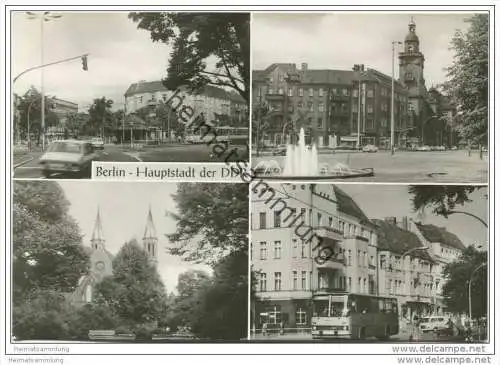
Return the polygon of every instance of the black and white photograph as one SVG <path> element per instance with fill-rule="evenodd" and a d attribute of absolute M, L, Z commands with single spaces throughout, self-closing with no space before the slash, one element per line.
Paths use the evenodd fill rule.
<path fill-rule="evenodd" d="M 248 338 L 248 187 L 244 184 L 87 182 L 83 181 L 15 181 L 13 195 L 12 316 L 12 340 L 19 345 L 27 341 L 132 342 L 238 342 Z"/>
<path fill-rule="evenodd" d="M 223 162 L 229 157 L 213 153 L 213 143 L 223 144 L 235 151 L 230 158 L 248 162 L 250 57 L 250 13 L 90 12 L 18 12 L 11 13 L 12 34 L 11 67 L 13 110 L 13 166 L 15 178 L 90 178 L 92 161 L 171 162 Z"/>
<path fill-rule="evenodd" d="M 488 13 L 361 13 L 334 12 L 330 13 L 257 13 L 252 16 L 252 164 L 256 174 L 273 180 L 332 180 L 345 179 L 371 182 L 487 183 L 488 176 L 489 18 Z"/>
<path fill-rule="evenodd" d="M 488 186 L 440 185 L 293 184 L 268 184 L 260 181 L 251 189 L 251 268 L 252 272 L 251 337 L 254 341 L 269 342 L 403 343 L 488 343 L 488 325 L 492 319 L 488 314 L 488 215 Z"/>

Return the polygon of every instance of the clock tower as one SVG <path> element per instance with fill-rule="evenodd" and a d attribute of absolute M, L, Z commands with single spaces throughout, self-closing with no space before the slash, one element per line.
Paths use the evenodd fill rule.
<path fill-rule="evenodd" d="M 409 101 L 413 110 L 418 118 L 422 115 L 426 91 L 424 75 L 423 76 L 425 56 L 420 51 L 420 44 L 419 39 L 416 33 L 416 25 L 412 16 L 412 18 L 408 26 L 409 30 L 404 42 L 404 51 L 399 53 L 399 80 L 408 88 L 409 96 Z"/>

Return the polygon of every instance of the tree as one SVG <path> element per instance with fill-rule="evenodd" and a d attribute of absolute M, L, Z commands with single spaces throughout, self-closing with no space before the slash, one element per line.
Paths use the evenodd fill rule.
<path fill-rule="evenodd" d="M 134 12 L 129 14 L 129 18 L 138 24 L 138 28 L 149 31 L 154 42 L 162 42 L 173 47 L 170 57 L 167 78 L 163 81 L 168 90 L 175 90 L 182 86 L 186 85 L 190 91 L 201 90 L 207 85 L 227 87 L 234 89 L 248 102 L 249 98 L 250 68 L 250 18 L 248 13 L 138 13 Z M 213 69 L 209 68 L 213 58 L 215 62 Z"/>
<path fill-rule="evenodd" d="M 150 263 L 147 254 L 138 244 L 136 240 L 132 240 L 124 245 L 113 260 L 113 275 L 106 278 L 96 286 L 96 292 L 98 296 L 102 296 L 103 300 L 119 318 L 121 323 L 126 323 L 132 327 L 141 326 L 156 323 L 165 315 L 166 292 L 162 281 L 154 265 Z"/>
<path fill-rule="evenodd" d="M 178 213 L 168 213 L 177 220 L 177 229 L 175 233 L 167 236 L 173 245 L 169 249 L 170 254 L 177 255 L 188 261 L 203 262 L 214 264 L 218 262 L 225 256 L 235 251 L 241 251 L 248 252 L 248 187 L 243 184 L 180 183 L 173 201 L 177 203 Z"/>
<path fill-rule="evenodd" d="M 248 256 L 246 252 L 240 251 L 236 251 L 223 259 L 214 267 L 214 275 L 211 285 L 203 287 L 198 293 L 198 303 L 197 313 L 195 313 L 195 320 L 192 325 L 193 332 L 202 338 L 220 339 L 229 340 L 239 340 L 246 337 L 248 324 Z"/>
<path fill-rule="evenodd" d="M 90 330 L 113 330 L 117 328 L 119 321 L 112 309 L 105 303 L 98 300 L 87 304 L 79 308 L 74 310 L 74 314 L 69 323 L 69 336 L 74 339 L 81 340 L 88 340 L 88 335 Z"/>
<path fill-rule="evenodd" d="M 472 186 L 434 185 L 409 186 L 409 193 L 414 196 L 412 198 L 413 209 L 416 211 L 422 211 L 428 207 L 433 209 L 433 213 L 447 218 L 450 214 L 464 214 L 473 217 L 487 227 L 489 226 L 483 219 L 469 212 L 457 210 L 455 209 L 457 205 L 463 206 L 464 204 L 472 201 L 469 197 L 474 191 L 486 188 L 482 186 Z"/>
<path fill-rule="evenodd" d="M 20 133 L 21 137 L 27 138 L 28 128 L 30 135 L 34 135 L 39 144 L 42 130 L 41 117 L 41 93 L 36 88 L 32 87 L 19 99 L 19 102 L 17 108 L 19 112 L 19 119 L 20 123 L 16 124 L 16 127 L 20 128 Z M 52 104 L 49 97 L 45 96 L 45 128 L 58 125 L 59 119 L 53 111 L 51 107 Z"/>
<path fill-rule="evenodd" d="M 69 324 L 72 312 L 63 294 L 57 291 L 43 289 L 31 292 L 23 299 L 25 300 L 13 306 L 13 334 L 19 340 L 57 340 L 68 339 L 70 328 Z"/>
<path fill-rule="evenodd" d="M 453 65 L 448 68 L 448 80 L 444 85 L 444 89 L 451 98 L 454 104 L 459 107 L 459 116 L 455 123 L 459 133 L 465 140 L 484 145 L 488 142 L 488 70 L 489 48 L 489 14 L 476 14 L 466 20 L 471 25 L 466 32 L 457 31 L 451 42 L 451 48 L 455 53 Z"/>
<path fill-rule="evenodd" d="M 113 100 L 106 99 L 106 97 L 102 97 L 98 99 L 94 99 L 93 103 L 89 109 L 90 123 L 93 129 L 93 133 L 100 134 L 103 138 L 106 132 L 109 132 L 112 128 L 113 115 L 111 109 L 113 104 Z"/>
<path fill-rule="evenodd" d="M 443 294 L 445 303 L 450 311 L 456 313 L 469 313 L 469 280 L 472 279 L 471 288 L 471 292 L 472 316 L 476 318 L 485 316 L 488 312 L 488 280 L 487 251 L 479 251 L 470 245 L 462 254 L 459 259 L 445 266 L 443 273 L 446 279 L 446 282 L 443 287 Z M 474 271 L 473 277 L 471 277 Z"/>
<path fill-rule="evenodd" d="M 14 184 L 13 211 L 13 269 L 14 303 L 22 302 L 30 292 L 38 290 L 51 290 L 68 293 L 74 291 L 80 278 L 88 272 L 89 257 L 83 245 L 79 228 L 75 221 L 70 217 L 68 212 L 69 204 L 60 186 L 54 182 L 26 181 L 18 181 Z"/>

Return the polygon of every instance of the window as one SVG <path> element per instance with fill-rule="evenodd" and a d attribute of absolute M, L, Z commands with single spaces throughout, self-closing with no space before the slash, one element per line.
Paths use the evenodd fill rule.
<path fill-rule="evenodd" d="M 302 222 L 305 222 L 306 213 L 306 209 L 305 208 L 301 208 L 300 216 L 302 217 Z"/>
<path fill-rule="evenodd" d="M 318 105 L 318 111 L 320 112 L 324 112 L 324 105 L 321 101 Z"/>
<path fill-rule="evenodd" d="M 307 323 L 307 313 L 304 309 L 300 308 L 299 308 L 296 313 L 296 324 L 299 325 L 306 325 Z"/>
<path fill-rule="evenodd" d="M 260 291 L 266 291 L 267 289 L 267 278 L 265 273 L 261 273 L 260 275 L 259 282 L 259 287 Z"/>
<path fill-rule="evenodd" d="M 352 96 L 355 98 L 359 97 L 358 96 L 358 89 L 354 89 L 352 93 Z"/>
<path fill-rule="evenodd" d="M 363 258 L 364 266 L 366 267 L 368 266 L 367 257 L 367 253 L 365 252 L 362 254 L 364 255 Z"/>
<path fill-rule="evenodd" d="M 357 253 L 357 260 L 358 266 L 362 266 L 361 257 L 361 250 L 358 250 Z"/>
<path fill-rule="evenodd" d="M 313 103 L 312 102 L 308 102 L 308 110 L 312 112 L 313 110 Z"/>
<path fill-rule="evenodd" d="M 309 97 L 313 97 L 314 93 L 313 89 L 311 87 L 309 90 Z"/>
<path fill-rule="evenodd" d="M 284 76 L 283 75 L 279 75 L 279 82 L 284 82 Z"/>
<path fill-rule="evenodd" d="M 297 257 L 298 248 L 297 239 L 292 239 L 292 257 L 295 258 Z"/>
<path fill-rule="evenodd" d="M 350 276 L 348 279 L 348 291 L 351 291 L 352 289 L 352 279 Z"/>
<path fill-rule="evenodd" d="M 367 106 L 367 113 L 373 113 L 373 105 L 369 104 Z"/>
<path fill-rule="evenodd" d="M 280 215 L 281 211 L 275 211 L 274 214 L 274 228 L 279 228 L 281 225 L 281 217 Z"/>
<path fill-rule="evenodd" d="M 362 278 L 358 277 L 358 292 L 361 292 L 362 288 L 361 287 L 361 279 Z"/>
<path fill-rule="evenodd" d="M 268 94 L 273 94 L 273 89 L 271 88 L 268 89 Z"/>
<path fill-rule="evenodd" d="M 283 93 L 283 88 L 279 88 L 278 90 L 278 94 L 281 95 L 283 95 L 284 91 Z"/>
<path fill-rule="evenodd" d="M 306 271 L 302 271 L 301 274 L 301 288 L 304 290 L 308 289 L 307 288 L 307 280 L 306 275 L 307 277 L 307 273 Z"/>
<path fill-rule="evenodd" d="M 321 118 L 318 118 L 317 123 L 317 125 L 319 129 L 323 129 L 324 125 L 323 127 L 323 118 L 319 117 Z"/>
<path fill-rule="evenodd" d="M 260 260 L 267 260 L 267 243 L 265 242 L 260 242 Z"/>
<path fill-rule="evenodd" d="M 352 266 L 352 253 L 350 249 L 348 251 L 348 263 L 347 261 L 348 266 Z"/>
<path fill-rule="evenodd" d="M 319 97 L 323 97 L 323 88 L 319 88 L 319 89 L 318 93 Z"/>
<path fill-rule="evenodd" d="M 281 272 L 275 272 L 274 275 L 274 290 L 276 291 L 280 291 L 281 289 Z"/>
<path fill-rule="evenodd" d="M 303 88 L 299 88 L 299 96 L 302 97 L 303 95 Z"/>
<path fill-rule="evenodd" d="M 280 259 L 281 257 L 281 241 L 275 241 L 274 244 L 274 259 Z"/>
<path fill-rule="evenodd" d="M 301 248 L 301 258 L 306 258 L 308 257 L 307 253 L 308 245 L 307 241 L 302 241 Z"/>
<path fill-rule="evenodd" d="M 320 226 L 322 225 L 322 214 L 318 212 L 317 215 L 317 225 Z"/>
<path fill-rule="evenodd" d="M 374 93 L 373 89 L 368 89 L 367 92 L 367 96 L 368 98 L 372 98 L 374 94 Z"/>
<path fill-rule="evenodd" d="M 291 89 L 288 89 L 288 96 L 291 97 L 293 96 L 293 89 L 289 88 Z"/>
<path fill-rule="evenodd" d="M 85 301 L 86 303 L 90 303 L 92 300 L 92 288 L 90 284 L 88 284 L 85 289 Z"/>
<path fill-rule="evenodd" d="M 303 107 L 303 103 L 299 101 L 297 104 L 297 108 L 300 109 L 304 108 Z"/>
<path fill-rule="evenodd" d="M 260 229 L 266 229 L 266 214 L 265 212 L 261 212 L 260 214 L 259 212 L 259 225 Z"/>
<path fill-rule="evenodd" d="M 348 96 L 349 94 L 348 90 L 347 88 L 343 88 L 342 91 L 342 95 L 344 96 Z"/>
<path fill-rule="evenodd" d="M 333 218 L 331 217 L 329 217 L 328 224 L 329 227 L 333 227 Z"/>
<path fill-rule="evenodd" d="M 297 271 L 293 271 L 292 273 L 293 289 L 293 290 L 297 290 L 298 288 L 298 275 Z"/>

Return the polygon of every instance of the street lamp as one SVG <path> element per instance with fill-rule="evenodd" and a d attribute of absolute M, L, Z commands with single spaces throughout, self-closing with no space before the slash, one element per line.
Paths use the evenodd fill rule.
<path fill-rule="evenodd" d="M 473 270 L 470 276 L 470 278 L 468 282 L 468 291 L 469 311 L 469 319 L 472 320 L 472 309 L 471 290 L 471 286 L 473 277 L 476 272 L 481 268 L 487 265 L 487 263 L 485 262 L 483 262 Z"/>
<path fill-rule="evenodd" d="M 390 138 L 391 146 L 391 155 L 394 155 L 394 84 L 395 72 L 394 68 L 395 50 L 396 46 L 402 44 L 402 42 L 398 41 L 392 41 L 392 67 L 391 88 L 391 140 Z"/>
<path fill-rule="evenodd" d="M 57 19 L 61 17 L 61 15 L 55 15 L 47 11 L 40 15 L 32 12 L 27 12 L 28 18 L 31 19 L 40 19 L 40 33 L 41 63 L 43 66 L 44 60 L 44 22 Z M 41 122 L 42 144 L 42 150 L 45 150 L 45 109 L 44 86 L 44 72 L 42 67 L 41 72 Z"/>

